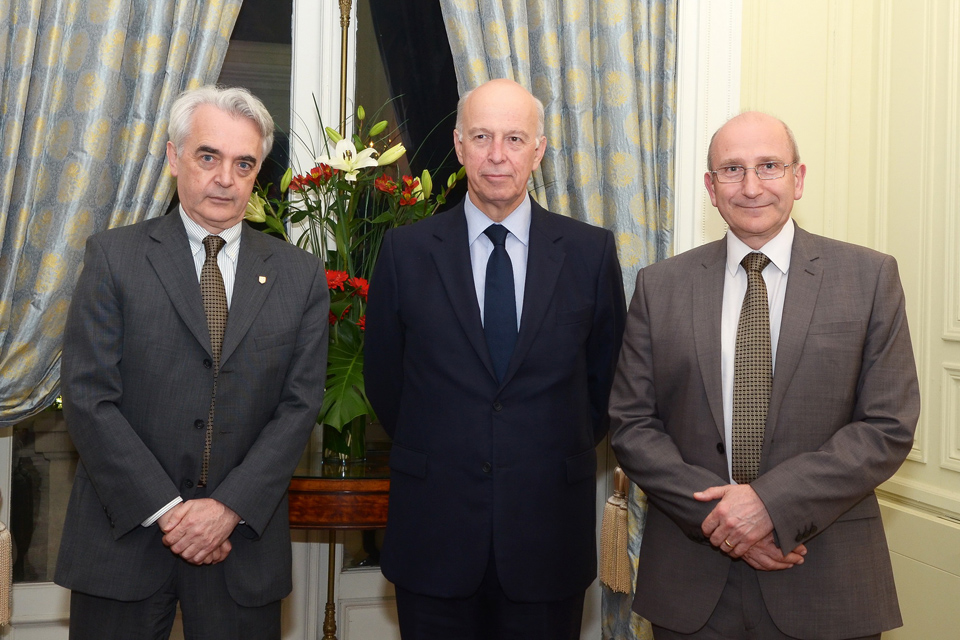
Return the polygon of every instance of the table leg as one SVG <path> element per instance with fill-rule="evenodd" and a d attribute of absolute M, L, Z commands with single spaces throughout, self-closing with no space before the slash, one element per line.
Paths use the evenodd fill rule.
<path fill-rule="evenodd" d="M 328 546 L 329 550 L 328 561 L 328 573 L 327 596 L 323 626 L 324 635 L 322 640 L 337 640 L 336 635 L 337 628 L 336 619 L 336 609 L 334 593 L 336 553 L 336 530 L 330 530 L 328 536 Z"/>

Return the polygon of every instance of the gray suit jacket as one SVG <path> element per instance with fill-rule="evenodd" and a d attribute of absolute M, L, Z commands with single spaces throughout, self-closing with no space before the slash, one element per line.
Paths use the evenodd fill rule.
<path fill-rule="evenodd" d="M 186 501 L 199 495 L 194 485 L 199 475 L 213 376 L 209 338 L 196 271 L 180 216 L 175 214 L 91 236 L 65 329 L 62 375 L 65 419 L 80 458 L 64 528 L 55 581 L 65 587 L 118 600 L 139 600 L 155 592 L 179 559 L 162 544 L 159 526 L 141 527 L 142 522 L 179 495 Z M 244 226 L 217 390 L 214 437 L 206 496 L 221 501 L 246 520 L 230 537 L 233 548 L 224 565 L 231 596 L 242 606 L 258 606 L 280 599 L 291 590 L 290 549 L 286 489 L 322 402 L 328 331 L 328 291 L 322 263 L 310 254 Z"/>
<path fill-rule="evenodd" d="M 804 564 L 784 571 L 757 572 L 765 603 L 781 631 L 799 638 L 845 638 L 873 634 L 901 625 L 889 556 L 874 489 L 895 472 L 909 452 L 919 412 L 919 391 L 896 260 L 875 251 L 809 234 L 796 229 L 759 476 L 752 484 L 773 519 L 776 541 L 785 553 L 803 542 L 809 549 Z M 649 515 L 641 547 L 634 610 L 658 625 L 689 634 L 705 624 L 724 587 L 731 560 L 705 542 L 699 526 L 716 503 L 698 503 L 691 494 L 707 487 L 728 484 L 723 428 L 720 359 L 720 326 L 726 245 L 723 239 L 643 269 L 638 276 L 611 401 L 612 445 L 623 468 L 649 497 Z"/>

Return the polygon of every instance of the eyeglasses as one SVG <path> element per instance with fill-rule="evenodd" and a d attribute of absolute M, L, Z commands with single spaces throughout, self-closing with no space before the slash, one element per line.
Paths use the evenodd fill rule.
<path fill-rule="evenodd" d="M 753 167 L 745 167 L 741 165 L 734 165 L 724 166 L 709 172 L 715 176 L 718 182 L 723 183 L 738 183 L 743 181 L 748 170 L 754 170 L 760 180 L 771 180 L 778 179 L 784 176 L 787 167 L 797 164 L 796 161 L 786 164 L 776 161 L 769 161 Z"/>

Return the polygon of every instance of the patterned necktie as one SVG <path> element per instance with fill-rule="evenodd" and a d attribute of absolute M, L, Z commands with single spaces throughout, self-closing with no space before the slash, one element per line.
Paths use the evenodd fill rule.
<path fill-rule="evenodd" d="M 735 481 L 742 484 L 751 482 L 757 478 L 772 382 L 771 343 L 767 291 L 761 272 L 770 263 L 770 259 L 761 253 L 748 253 L 741 262 L 747 273 L 748 283 L 737 330 L 735 353 L 732 433 L 732 474 Z"/>
<path fill-rule="evenodd" d="M 484 232 L 494 244 L 494 248 L 488 260 L 486 271 L 484 301 L 484 331 L 497 379 L 502 382 L 517 339 L 517 318 L 516 299 L 512 263 L 505 247 L 505 241 L 509 230 L 498 224 L 494 224 L 487 227 Z"/>
<path fill-rule="evenodd" d="M 212 441 L 216 392 L 223 338 L 227 321 L 228 309 L 224 281 L 217 262 L 217 255 L 225 244 L 225 240 L 219 236 L 209 235 L 203 241 L 206 252 L 205 261 L 201 270 L 200 280 L 203 303 L 209 330 L 213 360 L 214 381 L 206 428 L 205 440 L 200 477 L 197 487 L 206 487 Z"/>

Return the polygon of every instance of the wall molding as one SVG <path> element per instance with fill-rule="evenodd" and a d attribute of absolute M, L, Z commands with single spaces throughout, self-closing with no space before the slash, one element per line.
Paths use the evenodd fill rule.
<path fill-rule="evenodd" d="M 960 103 L 960 25 L 960 4 L 953 2 L 950 6 L 948 21 L 949 26 L 947 72 L 948 83 L 945 89 L 947 97 L 946 118 L 947 164 L 949 168 L 946 178 L 946 222 L 945 247 L 947 259 L 947 271 L 944 313 L 944 329 L 942 337 L 946 341 L 960 342 L 960 237 L 960 221 L 960 178 L 956 169 L 960 164 Z"/>
<path fill-rule="evenodd" d="M 674 219 L 673 252 L 677 254 L 700 245 L 708 239 L 705 224 L 708 213 L 713 211 L 701 178 L 706 170 L 706 152 L 713 132 L 740 109 L 742 0 L 713 0 L 709 2 L 678 0 L 677 132 L 674 193 L 676 197 Z"/>
<path fill-rule="evenodd" d="M 940 467 L 955 472 L 960 472 L 960 364 L 944 363 L 941 384 L 942 395 L 940 420 L 942 438 Z"/>
<path fill-rule="evenodd" d="M 891 503 L 904 506 L 956 523 L 960 523 L 960 496 L 931 485 L 899 476 L 895 476 L 879 486 L 876 492 L 878 497 Z"/>
<path fill-rule="evenodd" d="M 822 180 L 823 186 L 824 202 L 835 203 L 830 215 L 823 218 L 823 233 L 829 237 L 847 239 L 847 229 L 850 212 L 849 201 L 851 196 L 849 143 L 851 135 L 852 102 L 853 46 L 851 37 L 836 37 L 828 40 L 826 77 L 824 103 L 826 116 L 825 154 Z M 827 23 L 832 32 L 848 35 L 853 32 L 854 10 L 851 3 L 834 1 L 829 4 Z"/>

